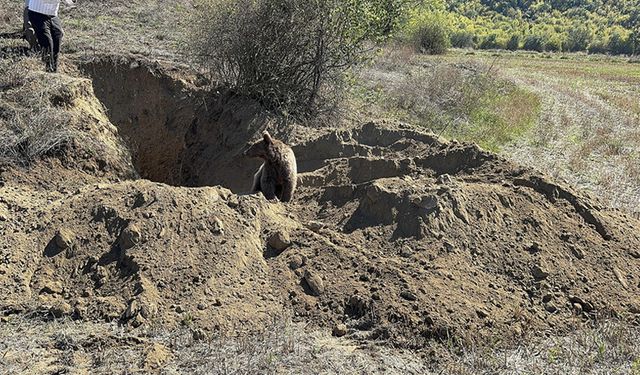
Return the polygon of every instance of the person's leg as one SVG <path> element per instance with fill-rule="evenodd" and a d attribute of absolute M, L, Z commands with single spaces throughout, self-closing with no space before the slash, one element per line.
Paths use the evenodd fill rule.
<path fill-rule="evenodd" d="M 44 32 L 45 26 L 44 24 L 46 20 L 44 15 L 34 12 L 28 10 L 28 18 L 34 30 L 36 38 L 38 43 L 37 50 L 41 51 L 41 50 L 47 46 L 48 40 Z"/>
<path fill-rule="evenodd" d="M 57 17 L 53 17 L 51 20 L 51 31 L 53 43 L 52 50 L 53 72 L 57 71 L 58 63 L 58 58 L 61 47 L 62 39 L 64 34 L 61 23 L 60 19 Z"/>
<path fill-rule="evenodd" d="M 37 37 L 40 48 L 47 71 L 53 71 L 52 51 L 53 47 L 53 40 L 51 32 L 51 26 L 50 17 L 36 12 L 29 11 L 29 19 L 31 22 Z"/>
<path fill-rule="evenodd" d="M 53 28 L 50 16 L 44 23 L 44 34 L 47 40 L 48 45 L 45 50 L 45 60 L 46 70 L 49 72 L 53 72 L 55 71 L 53 50 L 54 46 L 53 34 Z"/>

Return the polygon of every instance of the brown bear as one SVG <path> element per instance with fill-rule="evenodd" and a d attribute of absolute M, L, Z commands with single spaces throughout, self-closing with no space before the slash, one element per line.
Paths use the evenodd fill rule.
<path fill-rule="evenodd" d="M 245 156 L 263 158 L 264 162 L 254 176 L 251 193 L 255 193 L 259 191 L 269 200 L 276 198 L 283 202 L 287 202 L 291 200 L 297 183 L 297 169 L 295 156 L 293 150 L 286 144 L 278 140 L 272 139 L 269 133 L 266 130 L 263 134 L 263 139 L 249 147 L 244 153 Z"/>

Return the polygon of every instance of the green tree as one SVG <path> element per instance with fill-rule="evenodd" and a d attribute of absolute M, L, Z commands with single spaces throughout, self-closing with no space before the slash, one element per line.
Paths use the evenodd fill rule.
<path fill-rule="evenodd" d="M 633 40 L 632 42 L 631 33 L 626 33 L 623 29 L 619 28 L 614 28 L 609 36 L 607 43 L 607 48 L 610 53 L 615 54 L 623 54 L 632 55 L 634 51 Z"/>
<path fill-rule="evenodd" d="M 509 50 L 514 51 L 520 48 L 521 38 L 519 34 L 513 34 L 508 41 L 505 47 Z"/>
<path fill-rule="evenodd" d="M 536 51 L 541 52 L 545 50 L 545 39 L 543 36 L 536 34 L 530 34 L 525 37 L 523 45 L 523 49 L 531 51 Z"/>
<path fill-rule="evenodd" d="M 573 52 L 586 50 L 588 46 L 589 46 L 593 39 L 593 34 L 587 26 L 574 24 L 568 31 L 567 36 L 564 47 L 565 50 Z"/>

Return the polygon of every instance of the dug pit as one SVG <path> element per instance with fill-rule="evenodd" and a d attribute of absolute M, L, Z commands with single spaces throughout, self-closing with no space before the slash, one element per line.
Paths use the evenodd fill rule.
<path fill-rule="evenodd" d="M 232 94 L 208 90 L 178 77 L 177 72 L 159 65 L 132 60 L 119 60 L 104 58 L 82 63 L 81 70 L 92 79 L 95 94 L 105 108 L 110 121 L 118 127 L 121 136 L 130 149 L 134 165 L 141 178 L 176 186 L 225 186 L 238 194 L 250 188 L 251 178 L 259 163 L 242 157 L 242 152 L 255 133 L 265 124 L 266 116 L 255 103 Z"/>

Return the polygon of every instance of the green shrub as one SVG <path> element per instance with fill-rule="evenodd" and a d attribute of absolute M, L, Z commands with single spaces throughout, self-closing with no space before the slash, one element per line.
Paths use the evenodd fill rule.
<path fill-rule="evenodd" d="M 554 35 L 548 36 L 546 41 L 545 48 L 546 51 L 558 52 L 562 51 L 563 42 L 560 37 L 559 35 L 555 34 Z"/>
<path fill-rule="evenodd" d="M 525 37 L 523 45 L 523 50 L 536 51 L 541 52 L 545 50 L 545 39 L 543 36 L 535 34 L 530 34 Z"/>
<path fill-rule="evenodd" d="M 474 39 L 474 35 L 472 32 L 464 30 L 459 30 L 451 34 L 450 41 L 452 46 L 458 48 L 471 48 L 475 47 Z"/>
<path fill-rule="evenodd" d="M 630 34 L 624 33 L 623 30 L 614 29 L 610 35 L 607 44 L 607 48 L 610 53 L 617 54 L 624 54 L 629 55 L 633 54 L 634 50 L 633 42 Z"/>
<path fill-rule="evenodd" d="M 307 118 L 324 111 L 331 110 L 341 97 L 347 71 L 367 57 L 365 43 L 388 32 L 392 26 L 391 16 L 385 2 L 374 0 L 319 0 L 315 1 L 297 0 L 198 0 L 190 23 L 191 27 L 186 46 L 187 52 L 196 58 L 210 73 L 212 80 L 227 86 L 236 92 L 254 98 L 268 109 L 299 118 Z"/>
<path fill-rule="evenodd" d="M 585 51 L 593 39 L 593 35 L 591 31 L 587 26 L 581 25 L 575 25 L 569 29 L 567 33 L 567 37 L 565 41 L 564 50 L 572 52 Z"/>
<path fill-rule="evenodd" d="M 479 48 L 482 49 L 502 49 L 506 46 L 505 45 L 499 41 L 497 34 L 490 34 L 484 38 L 480 44 Z"/>
<path fill-rule="evenodd" d="M 450 46 L 449 33 L 447 25 L 440 17 L 434 16 L 430 16 L 420 19 L 418 23 L 411 26 L 409 32 L 409 38 L 415 50 L 421 53 L 432 54 L 444 54 Z"/>
<path fill-rule="evenodd" d="M 609 51 L 607 47 L 607 44 L 603 39 L 599 38 L 594 40 L 589 44 L 589 45 L 587 49 L 588 53 L 593 54 L 607 54 Z"/>
<path fill-rule="evenodd" d="M 519 34 L 513 34 L 508 41 L 505 47 L 509 50 L 514 51 L 520 48 L 521 38 Z"/>

